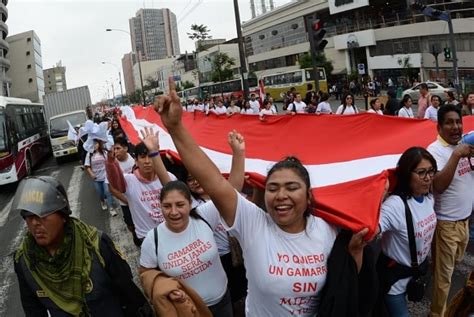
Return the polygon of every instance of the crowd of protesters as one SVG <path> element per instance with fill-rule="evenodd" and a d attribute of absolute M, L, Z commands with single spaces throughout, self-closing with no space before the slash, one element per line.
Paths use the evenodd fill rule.
<path fill-rule="evenodd" d="M 368 228 L 352 233 L 311 214 L 315 204 L 308 171 L 298 159 L 290 156 L 274 164 L 268 171 L 263 192 L 245 181 L 245 139 L 237 130 L 229 132 L 228 143 L 232 151 L 232 167 L 228 179 L 224 178 L 215 165 L 197 145 L 181 121 L 182 111 L 213 112 L 218 115 L 253 114 L 260 118 L 279 113 L 270 95 L 260 103 L 254 94 L 248 101 L 241 98 L 191 100 L 182 105 L 171 80 L 169 95 L 158 97 L 154 107 L 171 136 L 181 159 L 179 163 L 170 156 L 160 153 L 159 135 L 147 127 L 141 132 L 141 141 L 132 149 L 116 117 L 109 121 L 113 146 L 108 148 L 104 140 L 94 139 L 94 148 L 81 158 L 99 194 L 104 209 L 109 209 L 111 216 L 121 213 L 136 245 L 140 248 L 139 269 L 143 289 L 151 306 L 133 281 L 130 269 L 121 253 L 107 235 L 73 217 L 65 190 L 57 180 L 42 176 L 25 178 L 20 184 L 11 207 L 25 219 L 28 230 L 21 246 L 15 255 L 15 270 L 18 277 L 23 308 L 27 316 L 99 316 L 241 316 L 245 299 L 245 316 L 409 316 L 408 301 L 420 301 L 425 292 L 425 280 L 429 274 L 428 258 L 433 262 L 433 292 L 430 316 L 468 316 L 474 312 L 474 301 L 468 287 L 453 305 L 447 306 L 454 265 L 462 259 L 469 240 L 469 221 L 474 203 L 472 192 L 474 177 L 469 160 L 474 154 L 474 145 L 458 144 L 463 134 L 462 115 L 473 114 L 474 94 L 467 94 L 462 102 L 442 105 L 440 97 L 423 93 L 426 102 L 422 117 L 437 121 L 438 137 L 427 149 L 415 147 L 406 150 L 399 159 L 395 173 L 396 186 L 387 185 L 387 194 L 381 206 L 379 225 L 376 236 L 367 236 Z M 281 112 L 291 114 L 307 113 L 332 114 L 328 93 L 315 92 L 310 85 L 305 97 L 293 90 L 288 93 Z M 400 102 L 391 93 L 385 106 L 378 97 L 371 100 L 368 112 L 414 118 L 411 98 L 403 98 Z M 358 114 L 354 92 L 344 95 L 335 113 L 339 115 Z M 372 245 L 381 239 L 381 252 L 375 260 Z"/>

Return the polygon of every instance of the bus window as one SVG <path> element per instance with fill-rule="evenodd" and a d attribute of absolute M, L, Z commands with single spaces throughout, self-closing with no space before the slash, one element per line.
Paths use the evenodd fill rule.
<path fill-rule="evenodd" d="M 5 116 L 4 112 L 0 112 L 0 153 L 5 152 L 9 152 L 8 149 L 7 127 L 6 122 Z"/>

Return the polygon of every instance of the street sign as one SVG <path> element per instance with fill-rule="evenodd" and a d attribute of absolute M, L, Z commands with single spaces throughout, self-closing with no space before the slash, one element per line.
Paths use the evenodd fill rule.
<path fill-rule="evenodd" d="M 179 75 L 174 75 L 173 78 L 174 81 L 181 81 L 181 76 Z"/>
<path fill-rule="evenodd" d="M 358 64 L 358 73 L 361 75 L 365 75 L 366 73 L 365 68 L 365 64 Z"/>

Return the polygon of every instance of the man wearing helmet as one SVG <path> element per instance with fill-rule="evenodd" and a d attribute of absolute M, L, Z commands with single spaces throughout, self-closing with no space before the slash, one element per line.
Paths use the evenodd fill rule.
<path fill-rule="evenodd" d="M 11 208 L 13 212 L 19 212 L 26 222 L 28 229 L 19 248 L 15 254 L 14 268 L 18 278 L 22 304 L 26 316 L 49 316 L 76 316 L 148 316 L 150 308 L 145 298 L 133 281 L 130 268 L 109 237 L 92 226 L 86 224 L 80 220 L 72 217 L 66 192 L 61 183 L 52 177 L 46 176 L 38 176 L 25 178 L 19 185 Z"/>

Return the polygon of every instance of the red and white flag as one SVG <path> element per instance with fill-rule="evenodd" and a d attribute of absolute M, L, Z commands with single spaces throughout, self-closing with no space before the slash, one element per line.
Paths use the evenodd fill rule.
<path fill-rule="evenodd" d="M 259 100 L 262 107 L 263 103 L 263 102 L 265 99 L 266 98 L 265 91 L 264 83 L 262 79 L 260 79 L 259 82 Z"/>
<path fill-rule="evenodd" d="M 324 115 L 269 116 L 265 121 L 260 121 L 258 117 L 242 115 L 226 116 L 205 115 L 200 113 L 183 113 L 183 121 L 196 141 L 217 166 L 222 173 L 229 173 L 231 164 L 231 150 L 227 143 L 227 133 L 234 128 L 244 136 L 246 145 L 246 171 L 250 176 L 252 181 L 262 186 L 269 168 L 276 162 L 289 155 L 298 157 L 306 167 L 310 174 L 313 193 L 317 204 L 315 214 L 331 222 L 354 231 L 368 227 L 372 234 L 377 226 L 381 201 L 389 171 L 394 168 L 401 154 L 410 147 L 417 146 L 426 147 L 437 138 L 436 124 L 432 121 L 366 114 L 348 115 L 344 116 Z M 146 108 L 138 107 L 124 109 L 121 124 L 133 144 L 140 142 L 139 131 L 146 126 L 153 125 L 155 130 L 160 130 L 160 148 L 176 155 L 176 149 L 158 114 L 150 107 Z M 464 131 L 474 130 L 474 117 L 464 117 Z"/>

